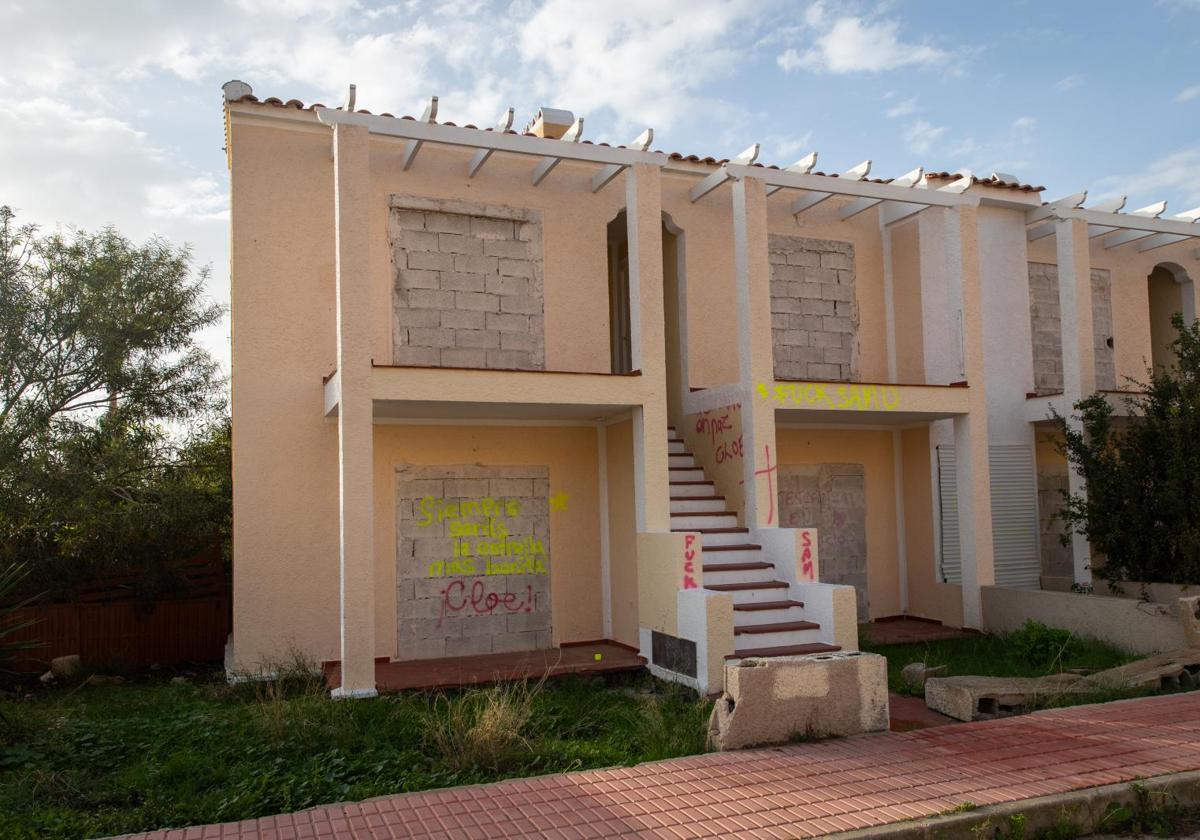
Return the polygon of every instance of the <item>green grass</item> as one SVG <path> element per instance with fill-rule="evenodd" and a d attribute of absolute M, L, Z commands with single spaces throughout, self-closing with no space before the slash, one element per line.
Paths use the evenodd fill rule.
<path fill-rule="evenodd" d="M 923 697 L 923 691 L 909 687 L 899 675 L 903 667 L 912 662 L 924 661 L 929 668 L 947 664 L 946 676 L 982 676 L 1039 677 L 1073 668 L 1089 668 L 1100 670 L 1124 664 L 1138 658 L 1105 643 L 1090 639 L 1073 639 L 1062 657 L 1040 664 L 1023 654 L 1021 646 L 1010 636 L 978 634 L 966 637 L 915 644 L 893 645 L 873 645 L 864 634 L 861 644 L 863 650 L 881 654 L 887 658 L 889 687 L 892 692 Z M 1070 698 L 1078 702 L 1096 702 L 1088 695 L 1082 699 Z M 1128 692 L 1118 694 L 1122 697 L 1131 696 Z"/>
<path fill-rule="evenodd" d="M 42 690 L 29 699 L 0 699 L 0 838 L 90 837 L 164 827 L 228 821 L 296 810 L 325 803 L 514 777 L 627 764 L 704 752 L 709 704 L 689 691 L 642 674 L 560 678 L 530 689 L 436 693 L 414 692 L 358 701 L 331 701 L 310 681 L 296 679 L 276 685 L 225 686 L 217 672 L 182 686 L 144 675 L 123 685 Z M 478 762 L 447 752 L 439 734 L 465 720 L 482 722 L 476 734 L 497 730 L 494 712 L 509 713 L 516 697 L 516 717 L 500 717 L 520 730 L 496 749 L 481 749 Z"/>

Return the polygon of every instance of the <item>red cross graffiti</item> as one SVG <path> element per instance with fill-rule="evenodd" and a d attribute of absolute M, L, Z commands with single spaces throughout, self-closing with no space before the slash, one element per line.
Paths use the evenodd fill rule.
<path fill-rule="evenodd" d="M 768 521 L 768 525 L 773 524 L 774 506 L 774 495 L 772 473 L 777 472 L 777 465 L 771 464 L 771 459 L 769 445 L 764 445 L 766 465 L 764 469 L 754 471 L 754 476 L 766 475 L 768 482 L 768 498 L 769 502 Z M 744 479 L 738 484 L 745 484 Z"/>

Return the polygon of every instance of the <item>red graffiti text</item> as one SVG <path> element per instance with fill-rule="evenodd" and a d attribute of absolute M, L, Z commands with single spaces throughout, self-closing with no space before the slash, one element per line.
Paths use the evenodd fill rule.
<path fill-rule="evenodd" d="M 693 547 L 695 540 L 695 534 L 685 534 L 685 557 L 683 583 L 683 589 L 694 589 L 699 587 L 695 579 L 695 550 Z"/>
<path fill-rule="evenodd" d="M 802 572 L 808 580 L 814 580 L 814 564 L 812 558 L 812 547 L 811 533 L 807 530 L 801 531 L 802 547 L 801 561 L 802 565 Z"/>
<path fill-rule="evenodd" d="M 477 579 L 468 588 L 464 580 L 455 580 L 442 590 L 442 613 L 439 621 L 446 616 L 447 612 L 454 613 L 466 612 L 477 615 L 490 615 L 500 609 L 501 614 L 506 613 L 532 612 L 534 601 L 532 586 L 527 587 L 526 593 L 510 592 L 487 592 L 483 581 Z"/>

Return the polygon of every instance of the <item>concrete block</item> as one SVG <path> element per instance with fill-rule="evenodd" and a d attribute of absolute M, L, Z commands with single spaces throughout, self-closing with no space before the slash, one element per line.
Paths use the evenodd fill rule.
<path fill-rule="evenodd" d="M 439 251 L 439 234 L 422 230 L 405 230 L 398 235 L 395 240 L 401 247 L 403 251 Z"/>
<path fill-rule="evenodd" d="M 1025 713 L 1033 702 L 1067 694 L 1078 693 L 1094 690 L 1079 674 L 1057 674 L 1038 678 L 1019 678 L 960 676 L 928 679 L 925 683 L 925 698 L 929 708 L 961 721 L 988 719 Z"/>
<path fill-rule="evenodd" d="M 505 240 L 484 240 L 484 255 L 491 257 L 501 257 L 513 259 L 528 259 L 530 256 L 528 244 L 524 242 Z"/>
<path fill-rule="evenodd" d="M 491 313 L 499 311 L 500 300 L 498 296 L 490 294 L 473 292 L 455 292 L 455 307 L 459 309 L 483 311 Z"/>
<path fill-rule="evenodd" d="M 709 740 L 717 749 L 726 750 L 786 742 L 796 736 L 825 737 L 888 730 L 889 720 L 886 659 L 880 655 L 856 652 L 762 659 L 745 659 L 725 667 L 725 691 L 715 705 L 709 724 Z"/>
<path fill-rule="evenodd" d="M 472 348 L 448 348 L 441 350 L 440 365 L 448 367 L 483 368 L 487 367 L 487 350 Z"/>
<path fill-rule="evenodd" d="M 427 347 L 446 348 L 455 346 L 456 334 L 454 330 L 442 328 L 423 328 L 413 327 L 407 329 L 408 337 L 408 345 L 416 347 Z"/>
<path fill-rule="evenodd" d="M 526 333 L 530 331 L 528 316 L 521 314 L 499 313 L 493 310 L 487 314 L 485 327 L 503 332 L 517 332 Z"/>
<path fill-rule="evenodd" d="M 400 365 L 425 366 L 437 366 L 440 362 L 440 352 L 437 348 L 397 346 L 393 348 L 393 364 Z"/>
<path fill-rule="evenodd" d="M 436 310 L 422 309 L 415 309 L 407 307 L 395 307 L 393 314 L 393 319 L 396 327 L 428 327 L 447 326 L 442 320 L 442 314 Z"/>
<path fill-rule="evenodd" d="M 439 272 L 440 288 L 450 291 L 485 292 L 485 279 L 484 274 L 455 271 Z"/>
<path fill-rule="evenodd" d="M 486 256 L 463 254 L 456 254 L 454 258 L 454 267 L 456 271 L 485 275 L 495 275 L 498 267 L 498 259 L 493 256 Z"/>
<path fill-rule="evenodd" d="M 426 214 L 425 225 L 426 230 L 444 233 L 469 234 L 471 217 L 464 215 L 431 212 Z"/>
<path fill-rule="evenodd" d="M 441 288 L 439 272 L 431 270 L 415 269 L 401 269 L 398 273 L 400 289 L 436 289 Z"/>
<path fill-rule="evenodd" d="M 441 271 L 454 270 L 454 258 L 452 254 L 429 251 L 409 251 L 406 256 L 407 267 L 411 269 L 419 269 Z"/>
<path fill-rule="evenodd" d="M 459 255 L 483 255 L 483 245 L 482 241 L 473 237 L 460 234 L 442 233 L 439 236 L 439 250 L 444 253 L 449 253 Z"/>
<path fill-rule="evenodd" d="M 505 219 L 498 219 L 479 216 L 472 216 L 470 222 L 471 234 L 480 240 L 513 240 L 515 234 L 513 221 Z"/>
<path fill-rule="evenodd" d="M 529 279 L 518 277 L 496 275 L 486 278 L 486 291 L 493 294 L 508 296 L 519 295 L 524 296 L 528 294 L 529 288 Z"/>
<path fill-rule="evenodd" d="M 391 221 L 394 226 L 402 230 L 425 230 L 425 214 L 419 211 L 403 210 L 398 209 L 392 211 L 391 217 Z"/>
<path fill-rule="evenodd" d="M 462 348 L 494 349 L 500 347 L 500 332 L 487 330 L 456 330 L 454 346 Z"/>
<path fill-rule="evenodd" d="M 502 259 L 499 260 L 498 270 L 500 275 L 517 277 L 530 278 L 533 276 L 533 270 L 532 263 L 527 260 Z"/>
<path fill-rule="evenodd" d="M 440 311 L 432 310 L 426 311 L 430 314 L 437 316 L 440 326 L 449 328 L 478 330 L 485 329 L 485 313 L 481 311 L 449 309 Z"/>

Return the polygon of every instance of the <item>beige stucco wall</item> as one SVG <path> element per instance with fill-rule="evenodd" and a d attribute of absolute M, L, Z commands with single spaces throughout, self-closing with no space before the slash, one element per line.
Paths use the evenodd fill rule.
<path fill-rule="evenodd" d="M 937 620 L 951 626 L 961 626 L 963 613 L 961 586 L 941 582 L 937 572 L 937 558 L 935 542 L 938 537 L 935 526 L 929 432 L 928 427 L 906 429 L 901 433 L 906 557 L 908 575 L 909 615 Z"/>
<path fill-rule="evenodd" d="M 634 504 L 633 443 L 633 423 L 627 420 L 605 427 L 606 445 L 609 533 L 609 546 L 613 640 L 633 646 L 638 646 L 638 590 L 637 567 L 636 516 Z"/>
<path fill-rule="evenodd" d="M 779 428 L 776 433 L 780 465 L 835 463 L 862 464 L 865 474 L 867 550 L 867 575 L 871 617 L 890 616 L 900 613 L 898 586 L 895 489 L 891 431 L 858 431 L 821 429 Z"/>
<path fill-rule="evenodd" d="M 925 382 L 925 364 L 923 346 L 921 268 L 920 256 L 919 225 L 915 219 L 894 225 L 891 229 L 891 248 L 894 322 L 897 326 L 895 333 L 897 381 L 907 383 Z"/>

